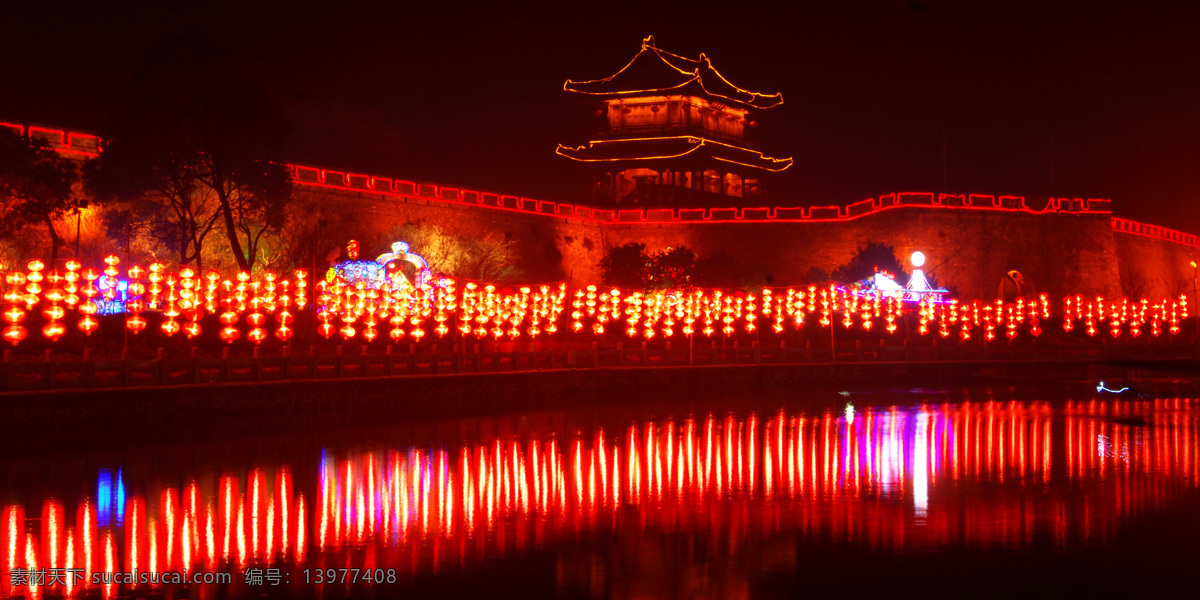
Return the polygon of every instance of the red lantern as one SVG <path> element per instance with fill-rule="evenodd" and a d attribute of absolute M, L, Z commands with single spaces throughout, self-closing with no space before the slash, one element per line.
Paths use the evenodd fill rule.
<path fill-rule="evenodd" d="M 256 345 L 261 343 L 267 336 L 266 330 L 260 327 L 256 327 L 251 330 L 248 334 L 248 339 L 252 341 Z"/>
<path fill-rule="evenodd" d="M 240 331 L 236 328 L 231 326 L 227 326 L 220 331 L 219 336 L 226 344 L 231 343 L 240 336 Z"/>
<path fill-rule="evenodd" d="M 61 322 L 53 321 L 44 325 L 42 332 L 44 336 L 53 342 L 66 333 L 66 329 L 65 327 Z"/>
<path fill-rule="evenodd" d="M 87 337 L 98 328 L 99 323 L 94 317 L 89 314 L 85 314 L 85 316 L 78 322 L 77 326 L 80 331 L 84 332 Z"/>
<path fill-rule="evenodd" d="M 148 324 L 147 320 L 139 314 L 134 314 L 126 319 L 126 327 L 136 335 L 146 328 Z"/>
<path fill-rule="evenodd" d="M 183 332 L 187 335 L 188 339 L 193 339 L 200 334 L 202 329 L 198 322 L 194 321 L 190 321 L 182 325 Z"/>
<path fill-rule="evenodd" d="M 27 335 L 27 331 L 23 326 L 16 324 L 11 324 L 3 330 L 2 336 L 4 340 L 15 346 L 20 342 L 24 340 Z"/>

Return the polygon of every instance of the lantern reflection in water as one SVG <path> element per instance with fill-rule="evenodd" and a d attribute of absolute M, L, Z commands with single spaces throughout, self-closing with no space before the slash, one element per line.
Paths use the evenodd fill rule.
<path fill-rule="evenodd" d="M 72 514 L 58 498 L 45 501 L 39 510 L 15 504 L 3 507 L 3 595 L 32 595 L 35 590 L 11 584 L 14 570 L 36 568 L 166 571 L 242 570 L 254 565 L 383 568 L 415 573 L 578 538 L 586 531 L 607 530 L 636 538 L 666 531 L 734 539 L 791 536 L 846 540 L 897 553 L 947 545 L 1019 549 L 1048 538 L 1061 547 L 1107 541 L 1125 517 L 1166 503 L 1200 486 L 1200 467 L 1194 449 L 1199 436 L 1196 400 L 1175 399 L 1131 402 L 1068 402 L 1059 414 L 1045 402 L 971 402 L 913 407 L 866 407 L 814 415 L 786 413 L 709 416 L 637 423 L 618 431 L 601 429 L 573 436 L 539 432 L 446 449 L 320 454 L 311 490 L 297 491 L 290 468 L 252 468 L 149 493 L 126 493 L 122 472 L 101 471 L 96 498 L 84 498 Z M 114 585 L 92 587 L 89 576 L 72 588 L 44 593 L 121 593 Z M 1060 485 L 1051 485 L 1052 471 L 1066 474 Z"/>

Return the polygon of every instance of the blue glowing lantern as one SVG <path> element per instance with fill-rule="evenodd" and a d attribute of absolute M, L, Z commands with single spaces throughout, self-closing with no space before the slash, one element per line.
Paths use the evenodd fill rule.
<path fill-rule="evenodd" d="M 97 486 L 97 518 L 99 526 L 122 525 L 124 520 L 125 503 L 126 497 L 122 471 L 119 467 L 114 478 L 111 470 L 106 468 L 99 471 Z"/>

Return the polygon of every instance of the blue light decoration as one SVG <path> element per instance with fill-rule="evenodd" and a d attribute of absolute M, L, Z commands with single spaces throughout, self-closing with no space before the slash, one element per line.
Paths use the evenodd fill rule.
<path fill-rule="evenodd" d="M 384 283 L 385 266 L 373 261 L 350 260 L 352 261 L 343 261 L 334 266 L 330 273 L 351 285 L 361 281 L 369 288 L 377 289 Z"/>
<path fill-rule="evenodd" d="M 112 470 L 105 468 L 99 471 L 97 486 L 97 517 L 99 526 L 123 525 L 126 495 L 122 471 L 119 467 L 114 480 Z"/>
<path fill-rule="evenodd" d="M 1117 389 L 1111 389 L 1106 387 L 1103 381 L 1099 381 L 1096 389 L 1098 393 L 1109 392 L 1107 393 L 1119 394 L 1123 393 L 1129 390 L 1131 388 L 1127 387 Z"/>
<path fill-rule="evenodd" d="M 358 244 L 353 240 L 347 245 L 349 260 L 339 262 L 327 272 L 326 279 L 331 282 L 338 278 L 351 286 L 361 281 L 368 289 L 379 289 L 387 280 L 396 283 L 399 278 L 416 288 L 427 284 L 432 274 L 427 262 L 423 257 L 408 251 L 410 247 L 407 243 L 400 241 L 391 244 L 391 252 L 383 254 L 373 261 L 358 260 Z M 408 262 L 417 268 L 415 281 L 408 281 L 399 264 L 400 261 Z"/>
<path fill-rule="evenodd" d="M 926 260 L 924 253 L 920 251 L 914 251 L 909 259 L 914 269 L 907 285 L 901 286 L 892 275 L 882 271 L 876 272 L 873 276 L 857 282 L 852 286 L 856 293 L 863 294 L 871 294 L 875 292 L 879 292 L 885 295 L 899 295 L 902 301 L 911 302 L 920 302 L 925 299 L 931 299 L 935 302 L 942 303 L 949 289 L 932 287 L 925 275 L 922 268 Z"/>
<path fill-rule="evenodd" d="M 109 315 L 122 314 L 126 312 L 126 303 L 128 299 L 127 291 L 128 285 L 125 280 L 116 280 L 115 284 L 104 281 L 109 278 L 101 278 L 97 284 L 101 293 L 95 300 L 98 307 L 96 315 Z M 104 297 L 104 292 L 115 287 L 114 297 L 110 299 Z"/>

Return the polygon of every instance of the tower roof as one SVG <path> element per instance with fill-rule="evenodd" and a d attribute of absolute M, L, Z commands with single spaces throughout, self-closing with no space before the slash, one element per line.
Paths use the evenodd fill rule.
<path fill-rule="evenodd" d="M 757 151 L 726 143 L 694 136 L 672 136 L 652 138 L 637 138 L 617 140 L 593 140 L 585 146 L 575 147 L 558 146 L 556 153 L 576 161 L 592 163 L 679 159 L 702 160 L 714 160 L 772 172 L 782 171 L 792 166 L 792 158 L 779 159 L 768 157 Z"/>
<path fill-rule="evenodd" d="M 586 81 L 565 81 L 564 91 L 608 99 L 667 93 L 703 95 L 712 99 L 760 109 L 770 108 L 783 103 L 781 94 L 763 94 L 742 89 L 729 82 L 713 67 L 705 54 L 701 53 L 698 59 L 691 59 L 658 49 L 652 35 L 643 40 L 641 49 L 631 61 L 616 73 L 606 78 Z"/>

